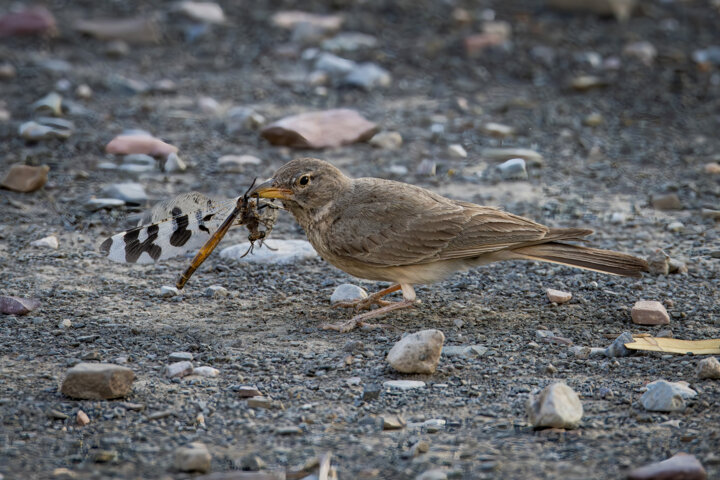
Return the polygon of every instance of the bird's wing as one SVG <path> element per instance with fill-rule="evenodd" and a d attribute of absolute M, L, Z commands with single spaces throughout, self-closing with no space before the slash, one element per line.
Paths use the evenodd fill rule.
<path fill-rule="evenodd" d="M 343 215 L 336 215 L 324 240 L 330 253 L 340 257 L 378 266 L 394 266 L 420 264 L 436 261 L 471 257 L 542 239 L 550 229 L 532 221 L 503 212 L 494 208 L 453 201 L 418 187 L 386 181 L 369 182 L 359 178 L 355 183 L 355 190 L 352 203 L 338 205 L 338 211 L 343 211 Z"/>

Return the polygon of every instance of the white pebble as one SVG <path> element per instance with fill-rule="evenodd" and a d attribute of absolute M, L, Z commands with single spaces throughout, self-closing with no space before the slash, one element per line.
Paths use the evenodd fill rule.
<path fill-rule="evenodd" d="M 55 235 L 51 235 L 32 242 L 31 241 L 31 245 L 36 247 L 47 248 L 57 249 L 59 247 L 59 243 L 57 238 Z"/>

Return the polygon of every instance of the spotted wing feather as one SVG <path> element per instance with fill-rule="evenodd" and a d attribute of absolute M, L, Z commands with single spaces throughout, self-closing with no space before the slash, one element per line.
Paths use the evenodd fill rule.
<path fill-rule="evenodd" d="M 117 234 L 105 240 L 100 247 L 100 252 L 110 260 L 121 263 L 132 263 L 147 264 L 175 257 L 200 249 L 232 211 L 237 199 L 218 203 L 197 192 L 191 192 L 159 204 L 144 216 L 142 220 L 152 222 Z"/>

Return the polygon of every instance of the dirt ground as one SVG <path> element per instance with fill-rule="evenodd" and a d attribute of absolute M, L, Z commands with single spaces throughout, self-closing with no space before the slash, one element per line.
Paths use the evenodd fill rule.
<path fill-rule="evenodd" d="M 702 209 L 720 209 L 720 178 L 703 170 L 720 156 L 720 66 L 693 62 L 693 51 L 720 44 L 720 10 L 709 1 L 645 2 L 627 23 L 591 14 L 553 11 L 538 2 L 333 1 L 329 2 L 221 2 L 228 21 L 190 42 L 185 37 L 193 22 L 174 13 L 170 2 L 47 1 L 61 29 L 57 38 L 0 38 L 0 60 L 15 65 L 17 76 L 0 81 L 1 99 L 12 118 L 0 123 L 0 174 L 15 162 L 50 166 L 49 183 L 30 195 L 0 190 L 0 295 L 36 296 L 43 304 L 28 316 L 0 316 L 0 478 L 191 478 L 172 468 L 175 449 L 196 440 L 209 446 L 214 473 L 250 467 L 252 454 L 262 458 L 264 471 L 285 471 L 329 451 L 340 479 L 410 479 L 435 468 L 456 479 L 524 478 L 621 479 L 629 469 L 683 452 L 696 455 L 712 479 L 720 476 L 720 382 L 696 378 L 697 357 L 643 354 L 625 358 L 577 358 L 563 345 L 541 343 L 535 331 L 547 328 L 581 346 L 604 347 L 623 331 L 656 334 L 668 328 L 677 339 L 720 338 L 720 226 Z M 226 117 L 202 111 L 196 102 L 206 95 L 225 105 L 251 107 L 270 121 L 298 112 L 338 107 L 354 108 L 386 130 L 400 132 L 405 143 L 395 151 L 360 144 L 314 153 L 353 176 L 394 177 L 455 198 L 498 206 L 552 226 L 594 228 L 591 245 L 646 257 L 659 248 L 688 265 L 687 274 L 626 279 L 533 262 L 490 265 L 417 290 L 422 306 L 387 317 L 394 329 L 339 334 L 318 329 L 320 323 L 346 319 L 351 313 L 330 308 L 329 296 L 340 283 L 356 283 L 371 291 L 381 286 L 352 278 L 319 259 L 284 266 L 226 262 L 213 254 L 178 297 L 164 298 L 158 293 L 188 265 L 187 257 L 148 266 L 111 264 L 96 251 L 102 239 L 129 226 L 130 209 L 89 211 L 85 203 L 112 182 L 140 181 L 153 202 L 192 190 L 232 197 L 302 152 L 271 146 L 253 129 L 229 130 Z M 346 15 L 342 30 L 376 35 L 379 46 L 341 56 L 378 63 L 392 74 L 392 85 L 366 91 L 330 85 L 324 88 L 286 81 L 303 61 L 280 47 L 291 41 L 289 32 L 270 25 L 273 12 L 293 8 Z M 98 168 L 109 140 L 129 127 L 145 129 L 175 145 L 191 167 L 184 173 L 129 173 Z M 436 374 L 403 375 L 391 370 L 384 357 L 403 332 L 442 329 L 448 345 L 484 345 L 488 353 L 478 358 L 442 357 Z M 120 362 L 124 356 L 137 377 L 129 397 L 112 401 L 75 401 L 58 393 L 66 369 L 82 360 Z M 71 31 L 76 18 L 144 16 L 158 13 L 164 36 L 159 45 L 131 45 L 127 56 L 108 57 L 106 43 Z M 586 414 L 577 430 L 536 430 L 528 423 L 524 407 L 531 394 L 560 379 L 579 393 Z M 70 139 L 27 143 L 17 135 L 19 125 L 33 117 L 31 103 L 54 90 L 63 79 L 71 85 L 63 95 L 85 109 L 64 115 L 77 126 Z M 544 166 L 530 165 L 528 180 L 498 181 L 477 175 L 493 163 L 480 155 L 483 147 L 529 147 L 543 154 Z M 660 378 L 687 381 L 699 394 L 682 413 L 647 412 L 639 402 L 643 385 Z M 467 58 L 462 39 L 479 30 L 488 12 L 512 25 L 511 45 Z M 175 351 L 192 352 L 195 364 L 219 368 L 218 378 L 167 379 L 162 371 Z M 668 326 L 647 327 L 631 324 L 630 308 L 639 299 L 664 301 L 672 320 Z M 239 173 L 223 173 L 215 160 L 224 154 L 252 154 L 263 160 Z M 283 406 L 250 409 L 237 392 L 240 385 L 253 385 Z M 133 93 L 119 85 L 118 76 L 154 84 L 166 78 L 175 83 L 174 90 Z M 627 43 L 651 41 L 658 53 L 650 66 L 622 52 Z M 271 238 L 305 238 L 290 216 L 283 212 Z M 670 211 L 652 209 L 651 197 L 676 192 L 684 208 Z M 599 75 L 607 85 L 579 93 L 568 86 L 579 75 Z M 559 307 L 548 302 L 543 291 L 550 287 L 572 291 L 573 301 Z M 517 134 L 501 140 L 482 131 L 488 121 L 514 126 Z M 424 380 L 427 387 L 404 392 L 381 387 L 392 379 Z M 409 424 L 400 430 L 382 430 L 379 416 L 400 414 Z M 53 234 L 60 238 L 58 250 L 31 247 L 29 242 Z M 465 7 L 474 19 L 461 26 L 451 16 L 454 7 Z M 216 283 L 230 290 L 228 297 L 206 297 L 205 288 Z M 425 158 L 438 164 L 434 177 L 416 172 Z M 88 84 L 94 95 L 85 101 L 72 93 L 79 84 Z M 463 144 L 468 158 L 450 158 L 449 144 Z M 48 58 L 69 62 L 67 71 L 48 70 Z M 222 244 L 239 243 L 248 233 L 236 228 Z M 89 414 L 90 425 L 76 426 L 78 408 Z M 589 127 L 585 118 L 600 113 L 603 123 Z"/>

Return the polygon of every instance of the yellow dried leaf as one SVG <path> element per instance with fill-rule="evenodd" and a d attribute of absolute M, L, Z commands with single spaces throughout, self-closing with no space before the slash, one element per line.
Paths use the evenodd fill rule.
<path fill-rule="evenodd" d="M 633 338 L 634 342 L 625 344 L 625 348 L 636 350 L 655 351 L 669 353 L 687 354 L 689 353 L 702 355 L 713 354 L 720 354 L 720 339 L 698 340 L 684 340 L 669 338 L 644 337 L 642 338 Z"/>

